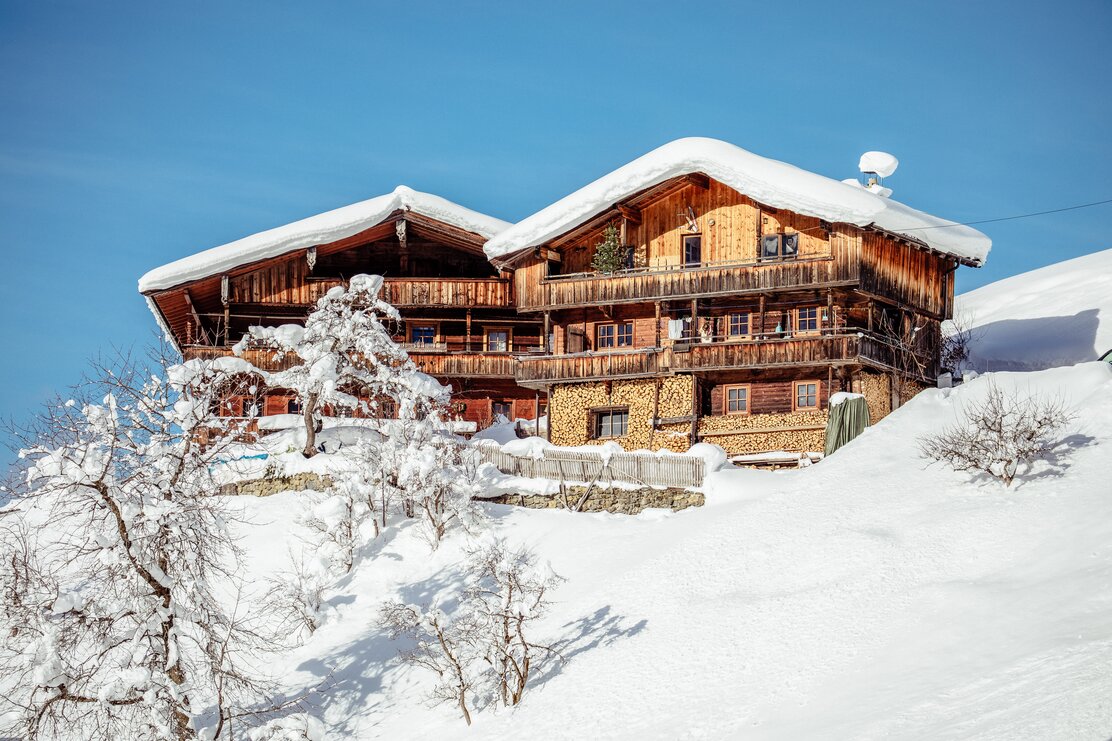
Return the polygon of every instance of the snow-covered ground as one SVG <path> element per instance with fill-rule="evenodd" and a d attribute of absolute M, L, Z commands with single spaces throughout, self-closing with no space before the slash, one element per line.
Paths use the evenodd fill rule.
<path fill-rule="evenodd" d="M 1112 248 L 1004 279 L 956 297 L 955 317 L 968 319 L 973 328 L 972 365 L 977 370 L 1035 370 L 1093 360 L 1112 348 Z"/>
<path fill-rule="evenodd" d="M 676 513 L 651 510 L 635 517 L 486 506 L 492 529 L 512 542 L 531 545 L 567 581 L 552 594 L 555 605 L 537 638 L 560 640 L 567 662 L 545 667 L 517 710 L 480 711 L 469 729 L 449 706 L 430 708 L 424 698 L 431 677 L 395 661 L 396 648 L 374 619 L 381 603 L 394 598 L 417 604 L 450 599 L 460 585 L 463 538 L 457 533 L 432 554 L 413 528 L 391 529 L 363 553 L 354 571 L 329 592 L 330 615 L 307 644 L 272 664 L 291 692 L 322 684 L 324 691 L 309 707 L 329 728 L 327 738 L 856 739 L 1106 739 L 1112 731 L 1112 456 L 1112 365 L 1090 363 L 1035 373 L 994 373 L 952 390 L 927 390 L 820 465 L 787 473 L 727 469 L 708 478 L 706 506 Z M 991 385 L 1057 395 L 1078 415 L 1067 438 L 1071 457 L 1059 468 L 1043 466 L 1010 489 L 925 463 L 916 439 L 953 421 L 961 407 Z M 255 525 L 245 529 L 249 578 L 257 583 L 282 565 L 288 545 L 296 543 L 296 515 L 318 494 L 235 499 Z"/>

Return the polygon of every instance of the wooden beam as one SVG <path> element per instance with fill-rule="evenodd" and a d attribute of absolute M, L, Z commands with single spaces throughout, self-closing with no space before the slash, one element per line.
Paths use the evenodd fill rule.
<path fill-rule="evenodd" d="M 616 208 L 623 218 L 636 225 L 640 225 L 642 222 L 642 215 L 640 209 L 635 208 L 621 204 L 617 204 Z"/>
<path fill-rule="evenodd" d="M 689 183 L 704 190 L 710 189 L 710 180 L 708 176 L 702 173 L 691 173 L 685 176 L 684 180 Z"/>
<path fill-rule="evenodd" d="M 205 332 L 203 323 L 200 316 L 197 311 L 188 289 L 183 290 L 184 299 L 190 310 L 193 320 L 197 327 L 197 335 L 198 339 L 204 338 L 206 342 L 197 344 L 207 344 L 207 331 Z"/>

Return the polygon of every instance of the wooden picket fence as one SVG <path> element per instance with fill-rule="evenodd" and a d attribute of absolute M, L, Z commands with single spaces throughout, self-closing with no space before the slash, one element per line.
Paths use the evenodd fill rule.
<path fill-rule="evenodd" d="M 610 454 L 608 458 L 591 452 L 556 449 L 545 449 L 541 458 L 509 454 L 492 445 L 476 445 L 481 460 L 492 464 L 505 474 L 534 478 L 543 478 L 573 482 L 610 481 L 654 486 L 681 487 L 701 486 L 704 480 L 705 464 L 704 459 L 692 456 L 621 453 Z"/>

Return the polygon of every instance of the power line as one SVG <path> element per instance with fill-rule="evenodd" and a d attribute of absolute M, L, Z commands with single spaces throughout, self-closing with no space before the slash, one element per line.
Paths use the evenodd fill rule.
<path fill-rule="evenodd" d="M 1055 209 L 1018 215 L 1012 216 L 941 225 L 900 229 L 892 229 L 892 231 L 905 232 L 945 228 L 957 226 L 966 226 L 998 222 L 1020 219 L 1075 210 L 1112 203 L 1112 198 L 1099 201 Z"/>

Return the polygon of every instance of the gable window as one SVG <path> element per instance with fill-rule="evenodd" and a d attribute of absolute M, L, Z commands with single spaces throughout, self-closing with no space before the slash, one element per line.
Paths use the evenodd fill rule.
<path fill-rule="evenodd" d="M 817 381 L 802 381 L 794 383 L 794 410 L 817 410 L 819 398 L 818 393 L 819 386 Z"/>
<path fill-rule="evenodd" d="M 506 328 L 490 328 L 486 330 L 485 341 L 485 347 L 488 352 L 509 352 L 511 345 L 511 331 Z"/>
<path fill-rule="evenodd" d="M 436 337 L 436 327 L 433 325 L 413 325 L 410 329 L 410 337 L 409 341 L 414 344 L 418 344 L 431 345 L 435 343 Z"/>
<path fill-rule="evenodd" d="M 791 259 L 797 257 L 799 244 L 799 235 L 795 233 L 774 233 L 760 235 L 760 260 L 770 260 Z"/>
<path fill-rule="evenodd" d="M 592 411 L 593 427 L 592 431 L 594 439 L 605 439 L 626 436 L 628 428 L 628 408 L 618 408 L 614 409 L 602 409 Z"/>
<path fill-rule="evenodd" d="M 683 236 L 683 251 L 684 267 L 698 266 L 702 262 L 701 257 L 701 234 Z"/>
<path fill-rule="evenodd" d="M 725 387 L 725 405 L 727 414 L 748 414 L 750 411 L 749 403 L 750 393 L 750 387 L 747 383 L 740 385 L 729 385 Z"/>
<path fill-rule="evenodd" d="M 631 347 L 633 343 L 633 322 L 628 322 L 619 323 L 603 324 L 596 325 L 596 349 L 602 349 L 620 347 Z"/>
<path fill-rule="evenodd" d="M 796 331 L 801 334 L 813 334 L 818 333 L 820 328 L 818 307 L 804 307 L 796 310 Z"/>
<path fill-rule="evenodd" d="M 735 313 L 728 316 L 728 335 L 733 338 L 751 336 L 751 322 L 749 313 Z"/>

